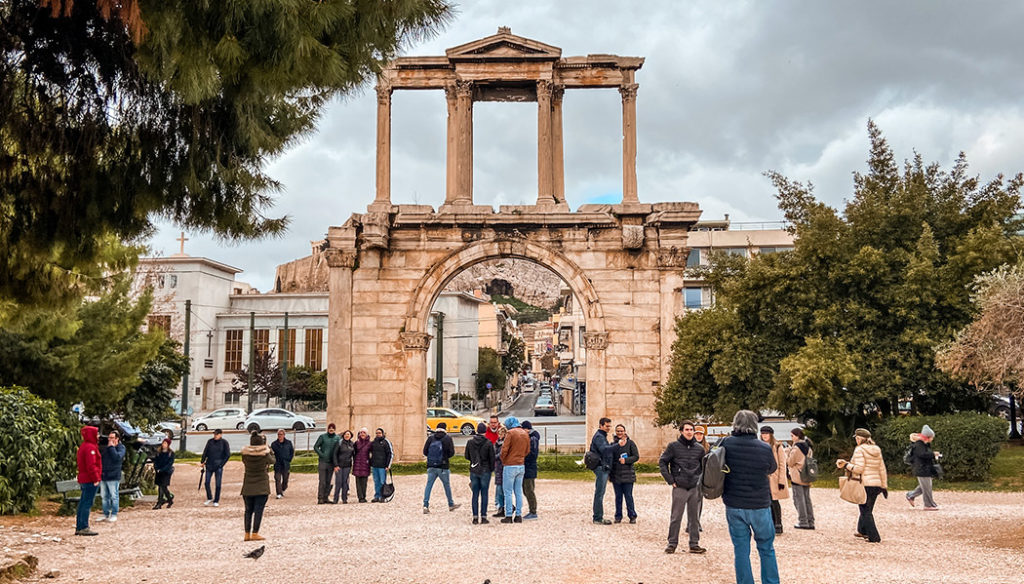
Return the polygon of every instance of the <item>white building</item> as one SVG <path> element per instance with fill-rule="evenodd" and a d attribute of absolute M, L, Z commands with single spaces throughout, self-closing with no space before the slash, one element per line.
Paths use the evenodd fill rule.
<path fill-rule="evenodd" d="M 479 330 L 480 332 L 481 305 L 489 305 L 488 301 L 465 292 L 443 291 L 434 303 L 427 330 L 436 338 L 430 344 L 427 357 L 427 377 L 437 379 L 436 370 L 437 325 L 438 315 L 443 314 L 443 366 L 444 390 L 443 397 L 446 404 L 450 396 L 457 393 L 474 396 L 480 343 Z"/>

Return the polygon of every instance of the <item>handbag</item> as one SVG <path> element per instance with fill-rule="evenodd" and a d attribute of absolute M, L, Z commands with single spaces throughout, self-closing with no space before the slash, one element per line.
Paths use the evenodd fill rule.
<path fill-rule="evenodd" d="M 847 470 L 845 476 L 839 478 L 839 482 L 840 498 L 845 501 L 856 504 L 864 504 L 867 500 L 867 495 L 862 480 L 861 476 L 855 476 L 851 471 Z"/>
<path fill-rule="evenodd" d="M 388 477 L 384 484 L 381 488 L 382 499 L 384 502 L 388 502 L 392 500 L 394 496 L 395 492 L 395 488 L 393 482 L 393 478 L 391 474 L 391 470 L 388 468 Z"/>

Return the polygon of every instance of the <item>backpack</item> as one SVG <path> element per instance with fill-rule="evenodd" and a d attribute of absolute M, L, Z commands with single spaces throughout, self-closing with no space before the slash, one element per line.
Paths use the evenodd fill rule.
<path fill-rule="evenodd" d="M 444 462 L 444 446 L 442 440 L 434 438 L 428 447 L 427 460 L 427 464 L 428 468 L 439 468 L 443 466 Z"/>
<path fill-rule="evenodd" d="M 595 470 L 602 466 L 603 463 L 602 458 L 600 455 L 592 450 L 585 452 L 583 460 L 585 466 L 590 470 Z"/>
<path fill-rule="evenodd" d="M 800 469 L 799 474 L 800 480 L 805 483 L 810 483 L 816 481 L 819 475 L 819 468 L 818 463 L 813 456 L 813 451 L 809 449 L 805 457 L 805 460 L 802 468 Z"/>
<path fill-rule="evenodd" d="M 722 446 L 718 446 L 713 449 L 704 456 L 703 463 L 703 472 L 700 479 L 700 486 L 703 497 L 707 499 L 715 499 L 722 496 L 724 489 L 724 483 L 725 475 L 731 471 L 726 463 L 726 449 Z"/>

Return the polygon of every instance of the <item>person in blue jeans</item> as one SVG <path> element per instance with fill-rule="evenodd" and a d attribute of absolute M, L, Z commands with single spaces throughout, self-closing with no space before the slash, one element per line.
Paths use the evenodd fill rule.
<path fill-rule="evenodd" d="M 472 495 L 471 502 L 473 515 L 472 524 L 487 524 L 488 491 L 495 458 L 495 451 L 494 446 L 486 436 L 487 425 L 480 421 L 475 435 L 467 442 L 464 456 L 470 463 L 470 484 Z"/>
<path fill-rule="evenodd" d="M 119 485 L 122 478 L 122 466 L 126 451 L 125 446 L 119 442 L 119 435 L 113 431 L 108 434 L 108 444 L 101 451 L 102 467 L 100 489 L 102 501 L 102 515 L 96 522 L 110 521 L 108 522 L 116 522 L 118 518 L 119 504 Z"/>
<path fill-rule="evenodd" d="M 390 467 L 393 457 L 393 448 L 389 440 L 387 440 L 385 432 L 383 428 L 377 428 L 375 431 L 375 439 L 371 442 L 370 455 L 370 460 L 371 472 L 374 480 L 375 496 L 371 502 L 377 503 L 384 502 L 382 494 L 382 488 L 386 481 L 387 477 L 387 471 Z"/>
<path fill-rule="evenodd" d="M 98 444 L 98 438 L 99 428 L 92 426 L 84 426 L 79 430 L 83 441 L 76 454 L 78 471 L 77 480 L 81 493 L 76 515 L 76 536 L 96 536 L 96 532 L 89 529 L 89 516 L 101 480 L 102 468 L 102 459 Z"/>
<path fill-rule="evenodd" d="M 452 439 L 448 436 L 446 423 L 440 422 L 434 434 L 428 437 L 423 448 L 423 453 L 427 458 L 427 479 L 424 494 L 423 514 L 429 514 L 429 500 L 435 480 L 440 479 L 445 491 L 450 512 L 456 510 L 460 505 L 455 504 L 452 495 L 450 484 L 450 466 L 449 459 L 456 453 Z"/>
<path fill-rule="evenodd" d="M 771 513 L 771 492 L 768 476 L 777 470 L 777 463 L 770 446 L 757 438 L 757 414 L 748 410 L 741 410 L 734 415 L 732 435 L 719 442 L 719 447 L 725 448 L 725 461 L 730 470 L 725 479 L 722 499 L 726 508 L 726 519 L 734 549 L 734 567 L 737 584 L 754 584 L 750 556 L 750 539 L 753 534 L 760 560 L 761 584 L 779 584 L 780 580 L 774 548 L 775 528 Z"/>
<path fill-rule="evenodd" d="M 517 418 L 510 416 L 505 421 L 507 431 L 501 451 L 501 456 L 503 467 L 503 475 L 502 484 L 504 491 L 505 517 L 501 518 L 501 523 L 521 523 L 523 519 L 523 482 L 525 475 L 525 459 L 530 450 L 530 438 L 526 431 L 521 426 Z"/>
<path fill-rule="evenodd" d="M 593 524 L 611 525 L 612 521 L 604 518 L 603 507 L 603 500 L 612 467 L 612 445 L 609 441 L 608 437 L 612 427 L 610 418 L 602 417 L 599 421 L 599 428 L 592 438 L 589 450 L 601 457 L 601 464 L 593 470 L 595 474 L 595 489 L 593 503 Z"/>

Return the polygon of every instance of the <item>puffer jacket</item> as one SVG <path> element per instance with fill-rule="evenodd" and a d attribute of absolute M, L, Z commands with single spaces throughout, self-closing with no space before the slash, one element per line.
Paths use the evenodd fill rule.
<path fill-rule="evenodd" d="M 788 499 L 790 496 L 787 481 L 787 455 L 784 445 L 780 442 L 776 442 L 774 448 L 774 452 L 777 468 L 769 477 L 769 484 L 771 491 L 771 496 L 772 500 Z"/>
<path fill-rule="evenodd" d="M 917 477 L 934 477 L 935 455 L 930 444 L 922 440 L 914 441 L 914 443 L 911 448 L 911 455 L 913 474 Z"/>
<path fill-rule="evenodd" d="M 353 464 L 352 475 L 358 477 L 367 477 L 371 474 L 370 465 L 372 443 L 370 439 L 357 439 L 354 443 Z"/>
<path fill-rule="evenodd" d="M 753 434 L 743 434 L 735 432 L 718 444 L 726 449 L 725 461 L 731 470 L 725 477 L 722 500 L 727 507 L 742 509 L 759 509 L 771 507 L 771 491 L 769 485 L 769 476 L 777 471 L 777 462 L 769 445 L 761 441 Z"/>
<path fill-rule="evenodd" d="M 341 439 L 335 448 L 333 456 L 333 463 L 335 467 L 342 468 L 348 468 L 352 467 L 355 447 L 354 443 L 350 440 Z"/>
<path fill-rule="evenodd" d="M 639 459 L 638 449 L 634 441 L 627 437 L 625 446 L 620 446 L 618 441 L 614 442 L 612 446 L 613 463 L 610 475 L 610 481 L 615 484 L 632 483 L 636 483 L 636 476 L 634 465 Z"/>
<path fill-rule="evenodd" d="M 846 469 L 861 477 L 862 483 L 865 487 L 872 486 L 887 489 L 887 472 L 881 450 L 874 442 L 866 442 L 856 447 L 850 461 L 846 464 Z"/>
<path fill-rule="evenodd" d="M 77 452 L 77 480 L 78 484 L 98 483 L 101 479 L 102 473 L 102 458 L 98 444 L 98 428 L 94 426 L 83 426 L 80 431 L 83 441 Z"/>
<path fill-rule="evenodd" d="M 790 481 L 795 484 L 804 486 L 809 485 L 800 479 L 800 472 L 803 468 L 809 451 L 813 456 L 813 450 L 811 450 L 805 441 L 801 440 L 795 442 L 789 452 L 786 464 L 789 470 Z"/>
<path fill-rule="evenodd" d="M 270 448 L 265 444 L 260 445 L 248 445 L 243 447 L 241 451 L 241 457 L 244 467 L 244 474 L 241 492 L 241 496 L 257 496 L 270 494 L 270 485 L 268 475 L 268 467 L 274 464 L 275 458 Z"/>
<path fill-rule="evenodd" d="M 674 484 L 677 488 L 691 489 L 697 486 L 702 470 L 702 464 L 705 453 L 703 446 L 697 441 L 692 439 L 688 440 L 681 436 L 676 440 L 670 442 L 659 459 L 659 467 L 663 478 L 669 486 Z"/>

